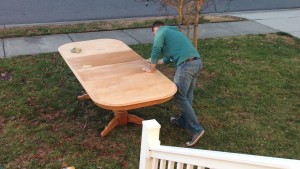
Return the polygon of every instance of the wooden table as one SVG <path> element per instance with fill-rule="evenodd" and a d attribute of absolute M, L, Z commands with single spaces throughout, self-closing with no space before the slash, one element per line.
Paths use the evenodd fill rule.
<path fill-rule="evenodd" d="M 60 46 L 58 50 L 67 64 L 83 87 L 88 94 L 77 97 L 80 99 L 91 99 L 97 106 L 114 111 L 114 117 L 101 133 L 102 137 L 106 136 L 116 125 L 124 125 L 130 122 L 138 124 L 142 124 L 143 119 L 131 114 L 128 114 L 128 110 L 130 110 L 162 103 L 170 100 L 175 93 L 177 89 L 175 84 L 160 72 L 158 70 L 153 73 L 146 73 L 141 69 L 149 64 L 140 56 L 125 44 L 119 40 L 111 39 L 100 39 L 95 40 L 70 43 Z M 77 53 L 72 53 L 73 48 L 81 49 L 81 51 Z"/>

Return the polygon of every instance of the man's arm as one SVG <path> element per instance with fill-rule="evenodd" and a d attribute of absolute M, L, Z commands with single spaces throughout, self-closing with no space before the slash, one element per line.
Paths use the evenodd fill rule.
<path fill-rule="evenodd" d="M 157 64 L 162 65 L 160 64 L 164 64 L 164 63 L 163 59 L 159 59 L 157 63 Z M 151 58 L 149 58 L 147 59 L 146 60 L 150 65 L 151 63 Z"/>
<path fill-rule="evenodd" d="M 147 67 L 143 68 L 143 70 L 150 73 L 155 71 L 156 64 L 162 64 L 164 63 L 163 60 L 157 58 L 161 55 L 163 46 L 164 44 L 164 35 L 163 31 L 161 31 L 157 30 L 155 36 L 153 44 L 151 53 L 151 57 L 148 59 L 146 60 L 151 64 Z"/>

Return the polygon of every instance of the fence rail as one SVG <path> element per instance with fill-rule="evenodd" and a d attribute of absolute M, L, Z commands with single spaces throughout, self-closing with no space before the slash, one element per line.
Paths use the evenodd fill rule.
<path fill-rule="evenodd" d="M 156 120 L 148 120 L 143 122 L 143 126 L 141 147 L 140 162 L 139 169 L 174 169 L 172 168 L 181 169 L 196 169 L 194 168 L 201 169 L 209 168 L 212 169 L 300 169 L 300 160 L 296 160 L 252 155 L 234 153 L 214 151 L 186 148 L 177 147 L 165 146 L 160 145 L 159 136 L 160 126 Z"/>

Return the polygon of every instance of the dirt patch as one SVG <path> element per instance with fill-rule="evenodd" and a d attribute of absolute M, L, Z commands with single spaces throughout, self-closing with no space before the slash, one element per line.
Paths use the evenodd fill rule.
<path fill-rule="evenodd" d="M 233 16 L 226 16 L 210 15 L 204 15 L 203 18 L 206 22 L 212 23 L 227 22 L 232 22 L 241 21 L 245 20 L 245 19 Z"/>
<path fill-rule="evenodd" d="M 213 72 L 209 72 L 205 70 L 202 70 L 200 74 L 200 77 L 198 79 L 197 86 L 198 88 L 202 88 L 204 84 L 209 83 L 207 82 L 213 81 L 211 80 L 215 77 L 215 73 Z"/>
<path fill-rule="evenodd" d="M 229 57 L 227 60 L 235 64 L 239 64 L 240 65 L 245 64 L 245 61 L 242 59 L 237 58 L 233 57 Z"/>
<path fill-rule="evenodd" d="M 13 73 L 12 73 L 8 71 L 3 70 L 1 71 L 0 69 L 0 80 L 11 81 L 13 78 Z"/>
<path fill-rule="evenodd" d="M 282 36 L 275 34 L 267 34 L 266 36 L 268 40 L 269 41 L 271 42 L 280 38 L 284 38 L 282 39 L 286 42 L 284 43 L 291 45 L 295 45 L 295 39 L 293 37 L 287 36 Z"/>
<path fill-rule="evenodd" d="M 5 124 L 5 120 L 4 117 L 0 116 L 0 135 L 4 134 L 3 133 L 4 128 Z"/>
<path fill-rule="evenodd" d="M 283 38 L 287 44 L 294 45 L 295 45 L 295 41 L 294 38 L 286 36 L 283 37 Z"/>
<path fill-rule="evenodd" d="M 48 145 L 42 144 L 44 145 L 40 145 L 34 153 L 24 154 L 15 159 L 14 161 L 9 164 L 9 165 L 14 166 L 18 166 L 18 168 L 23 168 L 23 166 L 27 166 L 30 162 L 30 161 L 35 160 L 39 165 L 43 164 L 45 165 L 46 163 L 48 154 L 52 151 L 54 151 Z"/>

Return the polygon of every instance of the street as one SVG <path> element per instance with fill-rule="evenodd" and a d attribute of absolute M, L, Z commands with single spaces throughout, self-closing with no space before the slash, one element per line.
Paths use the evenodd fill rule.
<path fill-rule="evenodd" d="M 28 0 L 24 1 L 16 0 L 0 0 L 0 25 L 23 24 L 40 23 L 63 22 L 77 21 L 94 20 L 116 19 L 141 17 L 156 16 L 162 16 L 176 14 L 176 10 L 173 7 L 166 10 L 162 8 L 158 0 L 150 1 L 147 7 L 142 0 L 84 0 L 86 1 L 78 0 Z M 275 9 L 300 8 L 300 0 L 230 0 L 214 0 L 216 5 L 211 5 L 202 12 L 205 13 L 224 12 L 237 11 L 241 11 Z"/>

